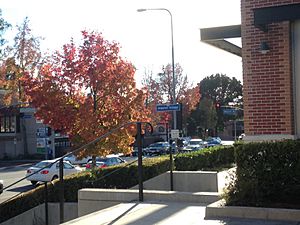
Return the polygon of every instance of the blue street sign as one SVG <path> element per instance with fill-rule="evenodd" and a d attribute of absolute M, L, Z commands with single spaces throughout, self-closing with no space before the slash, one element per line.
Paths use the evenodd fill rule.
<path fill-rule="evenodd" d="M 24 119 L 31 119 L 32 117 L 32 115 L 30 115 L 26 114 L 21 117 Z"/>
<path fill-rule="evenodd" d="M 237 114 L 237 110 L 232 108 L 226 108 L 228 109 L 223 109 L 223 114 L 229 116 L 236 116 Z"/>
<path fill-rule="evenodd" d="M 180 108 L 180 104 L 173 104 L 171 105 L 157 105 L 156 108 L 157 112 L 168 111 L 178 111 L 182 110 Z"/>

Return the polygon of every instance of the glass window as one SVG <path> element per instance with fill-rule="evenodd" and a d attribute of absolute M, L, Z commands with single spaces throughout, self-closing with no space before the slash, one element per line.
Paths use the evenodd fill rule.
<path fill-rule="evenodd" d="M 15 116 L 1 116 L 0 119 L 0 132 L 3 133 L 14 133 L 16 130 Z"/>
<path fill-rule="evenodd" d="M 45 167 L 49 168 L 53 165 L 49 162 L 46 162 L 42 161 L 38 163 L 33 166 L 39 168 L 44 168 Z"/>
<path fill-rule="evenodd" d="M 74 167 L 70 164 L 66 162 L 64 162 L 64 168 L 67 169 L 73 169 Z"/>
<path fill-rule="evenodd" d="M 5 117 L 0 117 L 1 122 L 0 123 L 1 129 L 0 127 L 0 132 L 5 132 Z"/>
<path fill-rule="evenodd" d="M 123 163 L 123 160 L 119 158 L 116 158 L 118 162 L 119 163 Z"/>
<path fill-rule="evenodd" d="M 14 117 L 10 117 L 10 130 L 11 132 L 15 132 L 16 130 L 15 118 Z"/>

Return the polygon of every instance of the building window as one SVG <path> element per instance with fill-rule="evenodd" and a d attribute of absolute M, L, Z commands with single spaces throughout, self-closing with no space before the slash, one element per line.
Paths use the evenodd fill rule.
<path fill-rule="evenodd" d="M 16 125 L 15 116 L 0 116 L 0 133 L 15 133 L 16 129 Z"/>

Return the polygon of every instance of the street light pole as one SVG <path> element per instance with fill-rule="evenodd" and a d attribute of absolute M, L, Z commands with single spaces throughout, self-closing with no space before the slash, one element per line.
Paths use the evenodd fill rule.
<path fill-rule="evenodd" d="M 165 11 L 169 13 L 171 21 L 171 40 L 172 58 L 172 104 L 176 104 L 176 88 L 175 69 L 174 51 L 174 47 L 173 32 L 173 21 L 172 14 L 168 9 L 164 8 L 151 8 L 147 9 L 138 9 L 137 12 L 152 11 L 157 10 L 161 11 Z M 173 111 L 173 129 L 177 130 L 177 118 L 176 111 Z"/>

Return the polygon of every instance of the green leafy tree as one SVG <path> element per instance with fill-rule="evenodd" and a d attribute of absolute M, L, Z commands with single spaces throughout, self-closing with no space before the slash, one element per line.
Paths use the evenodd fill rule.
<path fill-rule="evenodd" d="M 238 81 L 235 77 L 231 78 L 223 74 L 215 74 L 217 75 L 212 75 L 203 79 L 200 83 L 200 89 L 201 97 L 211 99 L 214 103 L 218 103 L 222 106 L 234 102 L 234 101 L 242 96 L 242 89 L 243 87 L 240 81 Z"/>
<path fill-rule="evenodd" d="M 191 115 L 189 119 L 189 125 L 193 121 L 197 122 L 193 127 L 189 126 L 189 133 L 196 133 L 193 131 L 194 127 L 199 127 L 206 130 L 213 130 L 215 131 L 213 135 L 217 135 L 218 131 L 222 131 L 224 127 L 224 122 L 232 118 L 223 116 L 222 107 L 232 104 L 242 109 L 242 89 L 243 87 L 240 81 L 235 78 L 231 78 L 223 74 L 215 74 L 217 75 L 212 75 L 205 78 L 200 82 L 200 97 L 201 95 L 200 103 L 197 108 Z M 212 104 L 204 103 L 208 101 Z M 202 100 L 204 104 L 201 104 Z"/>
<path fill-rule="evenodd" d="M 215 106 L 212 100 L 206 98 L 202 98 L 202 99 L 199 103 L 196 109 L 191 112 L 191 116 L 188 119 L 187 125 L 188 131 L 188 136 L 196 136 L 204 139 L 208 136 L 209 136 L 211 132 L 215 127 L 217 123 L 217 113 L 215 107 Z"/>

